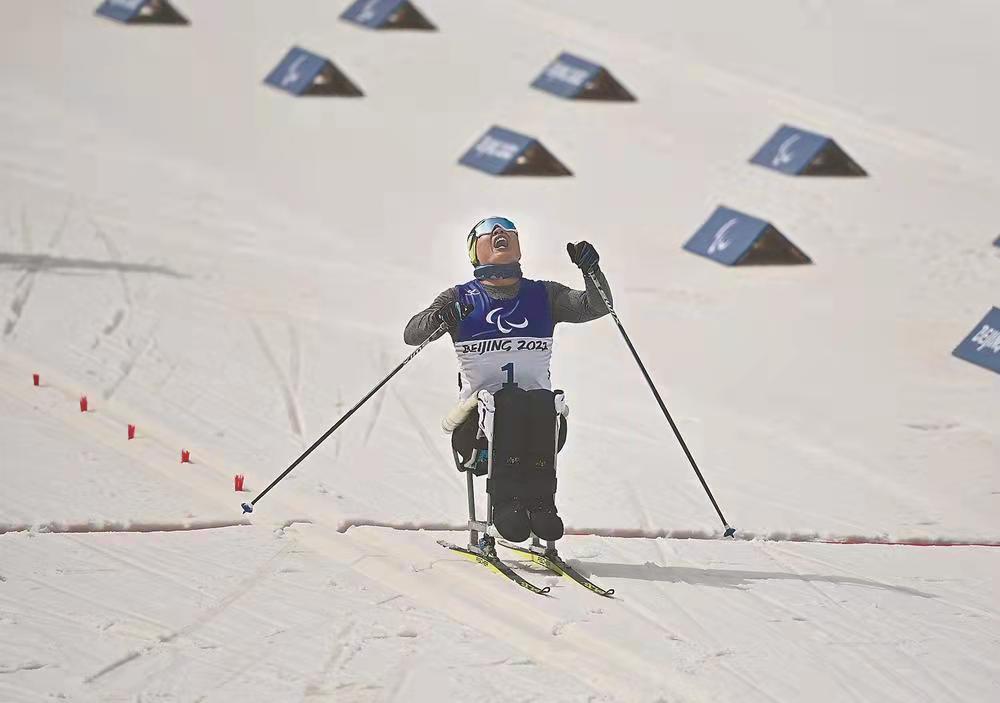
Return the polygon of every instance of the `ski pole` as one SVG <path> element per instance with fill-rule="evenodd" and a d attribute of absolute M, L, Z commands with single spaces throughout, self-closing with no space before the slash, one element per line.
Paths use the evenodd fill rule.
<path fill-rule="evenodd" d="M 664 403 L 614 309 L 606 293 L 603 289 L 595 273 L 589 271 L 588 275 L 595 285 L 641 371 L 660 408 L 665 416 L 679 443 L 709 498 L 725 529 L 724 536 L 729 537 L 735 535 L 735 529 L 729 525 L 680 432 Z"/>
<path fill-rule="evenodd" d="M 447 327 L 446 323 L 441 323 L 437 329 L 429 336 L 379 383 L 304 452 L 286 469 L 252 500 L 241 504 L 244 513 L 251 513 L 255 505 L 276 485 L 283 479 L 311 453 L 332 434 L 395 375 L 427 346 L 439 333 L 443 333 Z"/>

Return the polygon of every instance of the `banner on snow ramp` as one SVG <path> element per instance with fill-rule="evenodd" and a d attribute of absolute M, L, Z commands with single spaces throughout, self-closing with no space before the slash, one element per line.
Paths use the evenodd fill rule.
<path fill-rule="evenodd" d="M 165 0 L 106 0 L 96 9 L 96 14 L 124 23 L 135 24 L 175 24 L 184 25 L 189 24 L 188 20 L 175 9 Z"/>
<path fill-rule="evenodd" d="M 812 260 L 768 222 L 720 205 L 684 246 L 686 250 L 706 257 L 725 265 L 807 264 Z"/>
<path fill-rule="evenodd" d="M 964 360 L 991 370 L 1000 374 L 1000 308 L 994 307 L 953 352 L 953 355 Z"/>
<path fill-rule="evenodd" d="M 374 29 L 403 29 L 436 30 L 435 26 L 408 0 L 357 0 L 340 15 L 341 19 Z"/>
<path fill-rule="evenodd" d="M 293 47 L 265 79 L 265 83 L 298 96 L 305 95 L 347 96 L 352 97 L 363 96 L 362 91 L 356 86 L 328 59 L 297 47 Z"/>
<path fill-rule="evenodd" d="M 498 126 L 492 126 L 462 157 L 458 163 L 495 175 L 517 175 L 568 176 L 573 174 L 535 138 L 514 132 Z"/>
<path fill-rule="evenodd" d="M 606 101 L 636 101 L 635 97 L 616 80 L 606 69 L 601 66 L 564 52 L 551 62 L 533 82 L 532 87 L 569 99 L 599 100 Z"/>
<path fill-rule="evenodd" d="M 777 131 L 751 159 L 751 163 L 764 166 L 791 175 L 840 176 L 864 176 L 868 174 L 831 138 L 785 125 L 780 127 Z"/>

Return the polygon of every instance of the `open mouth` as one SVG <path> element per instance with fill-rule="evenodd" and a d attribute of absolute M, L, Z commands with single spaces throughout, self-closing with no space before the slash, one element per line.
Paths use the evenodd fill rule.
<path fill-rule="evenodd" d="M 493 235 L 491 242 L 492 246 L 495 250 L 506 250 L 509 245 L 509 240 L 507 235 L 503 233 L 497 233 Z"/>

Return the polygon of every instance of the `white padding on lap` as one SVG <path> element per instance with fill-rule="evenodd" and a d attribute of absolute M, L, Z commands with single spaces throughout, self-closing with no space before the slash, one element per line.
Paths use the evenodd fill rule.
<path fill-rule="evenodd" d="M 455 405 L 442 421 L 441 425 L 444 432 L 450 434 L 465 420 L 477 405 L 478 401 L 475 395 Z"/>

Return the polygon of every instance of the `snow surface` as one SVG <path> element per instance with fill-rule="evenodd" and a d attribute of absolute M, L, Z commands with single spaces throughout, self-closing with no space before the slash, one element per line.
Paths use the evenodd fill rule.
<path fill-rule="evenodd" d="M 990 701 L 1000 699 L 1000 550 L 984 546 L 905 546 L 808 542 L 1000 543 L 1000 377 L 949 354 L 1000 295 L 1000 250 L 993 247 L 1000 182 L 1000 102 L 989 78 L 1000 72 L 1000 8 L 978 0 L 599 2 L 595 0 L 418 1 L 439 33 L 370 32 L 337 20 L 347 1 L 178 0 L 190 28 L 125 27 L 93 16 L 94 1 L 0 4 L 0 558 L 0 701 L 151 701 L 402 700 L 833 701 Z M 622 318 L 741 540 L 722 542 L 717 519 L 609 319 L 558 331 L 553 376 L 573 405 L 571 438 L 561 458 L 559 505 L 572 534 L 560 544 L 565 556 L 618 595 L 608 601 L 521 563 L 526 576 L 553 589 L 541 599 L 436 546 L 436 538 L 463 539 L 464 478 L 453 470 L 439 422 L 454 400 L 454 357 L 445 343 L 433 344 L 245 518 L 239 509 L 403 357 L 402 324 L 445 286 L 469 278 L 463 235 L 478 217 L 501 212 L 520 223 L 527 274 L 581 285 L 563 244 L 583 237 L 597 244 Z M 720 202 L 771 220 L 817 262 L 809 267 L 728 269 L 681 251 L 681 245 Z M 746 160 L 782 122 L 832 135 L 872 176 L 866 179 L 793 179 L 746 164 Z M 494 179 L 455 164 L 462 152 L 492 123 L 537 136 L 576 173 L 565 179 Z M 640 100 L 630 105 L 574 104 L 528 88 L 531 79 L 563 49 L 605 64 Z M 293 99 L 260 83 L 293 43 L 326 54 L 367 93 L 363 100 Z M 246 474 L 249 493 L 233 493 L 233 474 Z"/>

